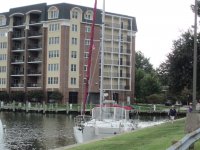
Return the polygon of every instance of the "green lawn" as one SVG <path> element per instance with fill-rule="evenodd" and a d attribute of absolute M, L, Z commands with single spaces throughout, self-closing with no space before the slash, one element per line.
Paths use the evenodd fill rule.
<path fill-rule="evenodd" d="M 116 136 L 112 138 L 108 138 L 98 141 L 92 142 L 88 144 L 82 144 L 76 147 L 72 148 L 69 149 L 74 150 L 164 150 L 170 146 L 172 142 L 172 141 L 176 141 L 184 137 L 184 127 L 185 121 L 184 119 L 176 121 L 174 124 L 170 123 L 171 122 L 156 126 L 148 128 L 147 128 L 133 132 Z M 200 144 L 197 143 L 195 146 Z"/>

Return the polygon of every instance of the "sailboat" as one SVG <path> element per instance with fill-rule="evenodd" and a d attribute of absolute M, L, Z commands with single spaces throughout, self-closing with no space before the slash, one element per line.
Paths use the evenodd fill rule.
<path fill-rule="evenodd" d="M 88 87 L 86 82 L 86 87 L 84 103 L 83 114 L 75 117 L 74 122 L 75 120 L 75 125 L 73 129 L 74 131 L 74 135 L 77 142 L 77 143 L 81 143 L 96 139 L 100 139 L 106 137 L 111 136 L 122 133 L 134 130 L 136 127 L 137 129 L 137 124 L 133 122 L 133 121 L 129 119 L 129 113 L 132 108 L 127 106 L 121 106 L 117 104 L 114 100 L 105 100 L 105 94 L 103 90 L 103 77 L 104 61 L 103 63 L 104 57 L 104 33 L 105 7 L 105 0 L 103 0 L 102 28 L 102 32 L 101 53 L 101 68 L 100 89 L 100 104 L 93 108 L 92 111 L 92 116 L 85 115 L 85 102 L 88 96 Z M 95 16 L 97 0 L 95 0 L 94 13 Z M 94 30 L 94 23 L 95 17 L 94 15 L 93 18 L 93 23 L 92 30 Z M 90 48 L 92 48 L 92 43 L 91 43 Z M 87 83 L 89 79 L 87 76 Z M 93 39 L 91 37 L 91 42 L 92 42 Z"/>

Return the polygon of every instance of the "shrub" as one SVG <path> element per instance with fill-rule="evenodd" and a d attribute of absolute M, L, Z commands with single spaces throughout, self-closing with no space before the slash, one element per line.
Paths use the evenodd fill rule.
<path fill-rule="evenodd" d="M 164 103 L 165 97 L 165 95 L 163 94 L 153 94 L 151 95 L 146 97 L 147 101 L 147 103 L 155 104 L 159 104 Z"/>

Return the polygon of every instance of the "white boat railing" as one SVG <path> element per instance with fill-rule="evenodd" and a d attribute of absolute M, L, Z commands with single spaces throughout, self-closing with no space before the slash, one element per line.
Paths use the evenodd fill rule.
<path fill-rule="evenodd" d="M 75 126 L 81 127 L 84 123 L 89 121 L 93 118 L 91 116 L 87 115 L 79 115 L 74 118 L 74 122 Z"/>
<path fill-rule="evenodd" d="M 92 111 L 92 118 L 95 119 L 99 120 L 100 118 L 100 110 L 102 114 L 102 119 L 107 119 L 118 120 L 129 119 L 129 111 L 127 112 L 128 111 L 123 108 L 117 107 L 115 107 L 103 106 L 102 108 L 98 107 L 93 108 Z"/>

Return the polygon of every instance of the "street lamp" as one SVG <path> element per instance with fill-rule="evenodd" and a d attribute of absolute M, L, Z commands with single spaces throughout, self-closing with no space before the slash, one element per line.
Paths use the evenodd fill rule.
<path fill-rule="evenodd" d="M 193 106 L 193 111 L 196 111 L 196 102 L 197 104 L 196 95 L 196 89 L 197 73 L 197 11 L 198 9 L 197 4 L 197 0 L 195 0 L 194 13 L 195 11 L 194 15 L 195 13 L 194 26 L 194 47 L 193 62 L 193 104 L 192 108 Z"/>

